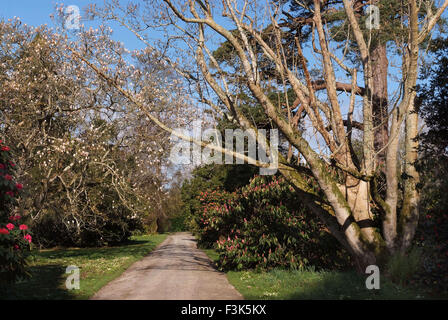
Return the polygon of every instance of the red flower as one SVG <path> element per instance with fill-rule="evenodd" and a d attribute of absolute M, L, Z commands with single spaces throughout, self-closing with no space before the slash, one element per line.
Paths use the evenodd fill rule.
<path fill-rule="evenodd" d="M 10 151 L 10 148 L 7 146 L 3 146 L 1 149 L 1 151 Z"/>
<path fill-rule="evenodd" d="M 15 221 L 21 219 L 21 216 L 17 215 L 9 217 L 10 222 L 11 221 Z"/>
<path fill-rule="evenodd" d="M 0 228 L 0 234 L 9 234 L 9 231 L 8 230 L 4 228 Z"/>
<path fill-rule="evenodd" d="M 29 244 L 30 243 L 32 242 L 32 238 L 31 235 L 28 234 L 24 236 L 24 239 L 28 240 Z"/>
<path fill-rule="evenodd" d="M 12 181 L 12 176 L 8 174 L 7 173 L 4 177 L 5 179 L 10 181 L 11 179 Z"/>
<path fill-rule="evenodd" d="M 23 185 L 19 183 L 18 184 L 17 182 L 16 187 L 18 190 L 22 190 L 23 189 Z"/>
<path fill-rule="evenodd" d="M 22 230 L 27 230 L 28 229 L 27 225 L 22 224 L 22 225 L 19 226 L 19 229 Z"/>
<path fill-rule="evenodd" d="M 5 165 L 4 164 L 0 164 L 0 169 L 5 169 Z"/>
<path fill-rule="evenodd" d="M 14 196 L 14 193 L 12 191 L 8 191 L 4 193 L 12 197 Z"/>
<path fill-rule="evenodd" d="M 18 245 L 16 244 L 15 243 L 14 248 L 15 250 L 19 250 L 20 249 Z"/>
<path fill-rule="evenodd" d="M 6 226 L 7 229 L 10 230 L 14 229 L 15 225 L 14 227 L 14 224 L 10 223 L 9 222 Z"/>

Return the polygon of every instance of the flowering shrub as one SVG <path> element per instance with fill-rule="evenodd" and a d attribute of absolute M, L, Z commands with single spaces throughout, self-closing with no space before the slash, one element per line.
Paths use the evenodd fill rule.
<path fill-rule="evenodd" d="M 200 200 L 203 206 L 202 216 L 196 217 L 197 233 L 199 237 L 199 244 L 206 247 L 214 246 L 220 254 L 220 268 L 237 270 L 255 268 L 268 269 L 276 267 L 285 268 L 297 268 L 312 265 L 318 268 L 335 267 L 342 267 L 349 259 L 334 239 L 317 219 L 307 212 L 304 207 L 294 195 L 292 188 L 284 179 L 276 177 L 260 177 L 253 178 L 248 185 L 233 193 L 229 193 L 218 190 L 201 194 Z"/>
<path fill-rule="evenodd" d="M 2 144 L 3 143 L 0 139 L 0 284 L 13 282 L 24 276 L 29 275 L 26 271 L 26 259 L 30 250 L 29 250 L 32 239 L 27 226 L 21 222 L 22 217 L 18 215 L 10 215 L 13 208 L 17 197 L 19 193 L 23 188 L 21 184 L 15 183 L 12 175 L 15 165 L 10 159 L 10 148 Z"/>

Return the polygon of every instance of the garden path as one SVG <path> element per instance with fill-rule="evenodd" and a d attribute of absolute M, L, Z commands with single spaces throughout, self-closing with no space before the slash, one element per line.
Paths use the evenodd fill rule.
<path fill-rule="evenodd" d="M 239 300 L 244 298 L 228 281 L 225 274 L 217 271 L 213 266 L 212 262 L 203 251 L 197 249 L 196 242 L 193 234 L 182 232 L 171 235 L 150 254 L 127 269 L 121 276 L 107 284 L 91 298 L 95 300 L 221 300 Z"/>

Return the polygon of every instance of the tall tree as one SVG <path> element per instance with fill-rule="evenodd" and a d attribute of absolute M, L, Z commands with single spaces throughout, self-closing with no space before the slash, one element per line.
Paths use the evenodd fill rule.
<path fill-rule="evenodd" d="M 397 4 L 401 19 L 393 20 L 400 25 L 401 32 L 391 40 L 397 49 L 393 56 L 401 65 L 396 84 L 400 89 L 392 104 L 388 93 L 389 85 L 384 82 L 385 71 L 375 72 L 376 67 L 390 57 L 390 53 L 374 45 L 362 26 L 365 21 L 358 5 L 365 2 L 343 0 L 338 11 L 355 45 L 350 51 L 358 57 L 359 66 L 349 64 L 335 48 L 334 34 L 329 30 L 326 18 L 329 1 L 296 1 L 309 11 L 313 52 L 305 57 L 300 38 L 291 43 L 285 43 L 283 21 L 291 18 L 291 13 L 285 14 L 283 2 L 260 2 L 253 0 L 238 1 L 224 0 L 220 3 L 193 0 L 179 1 L 163 0 L 154 14 L 154 1 L 145 9 L 130 5 L 119 16 L 115 10 L 120 3 L 113 1 L 98 14 L 106 18 L 118 20 L 154 50 L 156 50 L 143 32 L 154 25 L 167 31 L 163 57 L 176 71 L 196 86 L 199 100 L 221 114 L 226 114 L 244 128 L 257 129 L 241 110 L 239 96 L 243 90 L 260 104 L 268 117 L 278 128 L 305 161 L 305 165 L 288 163 L 284 155 L 280 156 L 279 170 L 296 189 L 297 195 L 325 223 L 332 234 L 345 246 L 358 262 L 360 269 L 371 264 L 381 264 L 392 252 L 408 250 L 414 235 L 419 214 L 417 185 L 420 179 L 415 167 L 418 144 L 418 115 L 415 105 L 416 86 L 420 47 L 433 29 L 448 4 L 447 0 L 434 10 L 427 1 L 408 0 Z M 374 95 L 388 99 L 388 142 L 381 140 L 382 150 L 375 146 L 379 120 L 377 114 L 382 112 Z M 226 41 L 234 52 L 237 63 L 223 66 L 214 58 L 212 48 L 216 39 Z M 274 104 L 268 96 L 274 87 L 280 92 L 294 91 L 297 106 Z M 355 126 L 362 129 L 362 162 L 358 164 L 351 147 L 352 130 Z M 381 152 L 385 153 L 384 167 L 386 186 L 385 193 L 378 192 L 379 158 Z M 297 124 L 303 112 L 314 136 L 298 129 Z M 404 132 L 403 140 L 405 147 L 402 167 L 398 165 L 400 132 Z M 265 76 L 264 69 L 267 60 L 277 75 L 275 83 Z M 121 93 L 141 108 L 146 108 L 129 90 L 121 89 Z M 80 59 L 108 79 L 95 65 L 75 52 Z M 358 106 L 363 117 L 359 122 L 354 121 L 353 114 Z M 148 112 L 150 118 L 169 132 L 174 132 Z M 180 63 L 173 62 L 181 52 L 185 53 Z M 214 146 L 215 150 L 231 153 L 234 151 Z M 348 94 L 345 99 L 338 95 L 343 88 Z M 404 177 L 403 188 L 398 183 L 398 176 Z M 291 60 L 286 53 L 292 51 L 297 53 Z M 269 25 L 271 30 L 268 38 L 265 30 Z M 317 72 L 311 68 L 312 63 L 318 65 Z M 298 107 L 301 112 L 292 113 L 293 107 Z M 254 164 L 262 166 L 262 162 L 252 159 Z M 257 139 L 258 143 L 263 145 L 263 139 Z M 320 187 L 317 192 L 314 183 Z M 190 137 L 180 136 L 190 141 Z"/>

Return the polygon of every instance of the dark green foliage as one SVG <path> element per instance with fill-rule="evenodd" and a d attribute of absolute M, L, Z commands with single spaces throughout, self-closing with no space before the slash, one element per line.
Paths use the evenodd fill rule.
<path fill-rule="evenodd" d="M 429 286 L 438 293 L 448 293 L 448 232 L 448 217 L 447 213 L 448 201 L 448 39 L 436 39 L 431 48 L 435 55 L 435 60 L 429 68 L 423 73 L 421 79 L 426 83 L 419 88 L 418 99 L 419 111 L 427 127 L 420 136 L 420 155 L 418 165 L 420 173 L 421 214 L 415 240 L 416 245 L 423 248 L 423 262 L 422 269 L 413 280 Z"/>
<path fill-rule="evenodd" d="M 422 146 L 426 152 L 435 152 L 437 156 L 441 151 L 441 154 L 447 156 L 448 140 L 448 39 L 439 39 L 434 42 L 432 49 L 436 51 L 436 58 L 431 65 L 422 75 L 421 80 L 429 78 L 427 84 L 420 87 L 418 98 L 419 104 L 419 113 L 423 118 L 428 130 L 421 135 Z"/>
<path fill-rule="evenodd" d="M 226 270 L 232 269 L 236 270 L 256 268 L 269 269 L 277 267 L 284 268 L 299 268 L 312 265 L 318 268 L 335 268 L 347 266 L 347 257 L 338 244 L 318 220 L 306 211 L 304 207 L 296 197 L 292 188 L 282 178 L 258 176 L 251 180 L 249 184 L 232 193 L 217 190 L 210 192 L 205 192 L 201 195 L 202 213 L 195 216 L 196 231 L 198 235 L 199 244 L 205 247 L 210 247 L 214 246 L 220 255 L 219 264 L 220 268 Z"/>
<path fill-rule="evenodd" d="M 178 214 L 170 219 L 170 223 L 171 223 L 170 227 L 170 231 L 173 232 L 179 232 L 188 231 L 188 225 L 184 215 L 182 214 Z"/>
<path fill-rule="evenodd" d="M 390 280 L 397 284 L 401 286 L 408 285 L 413 277 L 415 277 L 416 273 L 420 270 L 422 261 L 422 251 L 418 248 L 413 248 L 406 253 L 398 252 L 396 253 L 389 258 L 386 266 L 387 270 L 387 275 Z"/>
<path fill-rule="evenodd" d="M 423 249 L 422 258 L 422 267 L 412 280 L 431 289 L 432 293 L 448 295 L 448 215 L 446 212 L 446 207 L 443 211 L 440 207 L 439 210 L 427 210 L 428 214 L 424 215 L 420 218 L 418 230 L 414 241 L 417 246 Z"/>

